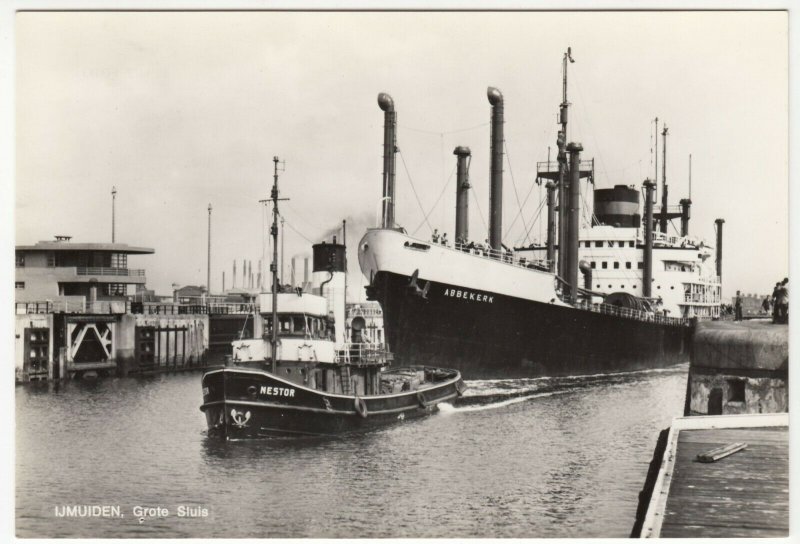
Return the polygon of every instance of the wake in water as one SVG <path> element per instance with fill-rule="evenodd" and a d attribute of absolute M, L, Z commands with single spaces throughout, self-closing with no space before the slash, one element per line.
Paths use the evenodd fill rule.
<path fill-rule="evenodd" d="M 583 388 L 634 383 L 647 379 L 653 375 L 683 373 L 688 370 L 688 363 L 665 368 L 638 370 L 605 374 L 594 374 L 560 377 L 548 377 L 513 379 L 471 380 L 466 381 L 468 388 L 464 396 L 457 400 L 451 408 L 455 410 L 480 409 L 492 409 L 536 398 L 576 391 Z"/>
<path fill-rule="evenodd" d="M 437 406 L 442 413 L 467 412 L 473 412 L 489 410 L 505 407 L 514 404 L 527 401 L 533 399 L 542 398 L 570 392 L 570 390 L 562 390 L 560 391 L 552 391 L 520 396 L 516 396 L 500 401 L 487 404 L 466 405 L 462 402 L 458 402 L 459 406 L 455 406 L 449 403 L 442 403 Z"/>

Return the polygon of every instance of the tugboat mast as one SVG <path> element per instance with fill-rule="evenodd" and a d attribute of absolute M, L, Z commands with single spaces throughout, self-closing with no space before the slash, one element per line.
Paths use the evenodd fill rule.
<path fill-rule="evenodd" d="M 270 267 L 272 274 L 272 326 L 270 343 L 271 345 L 271 369 L 272 373 L 276 373 L 277 347 L 278 342 L 277 335 L 278 328 L 277 315 L 278 281 L 277 265 L 278 257 L 278 201 L 283 199 L 278 199 L 278 167 L 279 157 L 273 156 L 274 168 L 274 182 L 271 194 L 271 198 L 273 205 L 273 222 L 271 228 L 271 233 L 273 240 L 273 258 Z"/>

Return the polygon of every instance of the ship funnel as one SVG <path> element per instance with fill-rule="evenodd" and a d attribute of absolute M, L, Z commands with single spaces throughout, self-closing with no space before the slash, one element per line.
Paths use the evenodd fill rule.
<path fill-rule="evenodd" d="M 502 197 L 503 181 L 502 177 L 503 167 L 503 154 L 504 136 L 503 132 L 504 116 L 504 101 L 501 92 L 492 86 L 487 89 L 487 98 L 492 106 L 491 127 L 491 170 L 489 240 L 491 248 L 498 251 L 502 249 Z"/>
<path fill-rule="evenodd" d="M 344 245 L 337 243 L 335 239 L 332 243 L 319 243 L 312 246 L 313 256 L 313 265 L 312 280 L 314 284 L 319 286 L 317 294 L 326 298 L 328 311 L 333 316 L 335 341 L 339 346 L 345 342 L 345 325 L 346 249 Z"/>
<path fill-rule="evenodd" d="M 546 185 L 547 193 L 547 240 L 546 244 L 547 250 L 546 256 L 548 263 L 549 271 L 555 272 L 555 223 L 556 219 L 555 212 L 556 186 L 552 181 L 548 181 Z"/>
<path fill-rule="evenodd" d="M 681 208 L 681 236 L 689 236 L 689 230 L 690 210 L 692 202 L 691 199 L 686 198 L 679 201 Z"/>
<path fill-rule="evenodd" d="M 378 98 L 378 105 L 384 113 L 384 144 L 383 165 L 382 228 L 393 228 L 395 224 L 394 216 L 395 206 L 395 171 L 396 166 L 395 155 L 397 151 L 396 142 L 396 128 L 397 116 L 394 107 L 393 99 L 386 93 L 379 93 Z"/>
<path fill-rule="evenodd" d="M 456 244 L 464 244 L 468 243 L 469 239 L 468 216 L 469 206 L 468 192 L 470 187 L 469 183 L 468 174 L 469 161 L 471 154 L 469 147 L 459 146 L 455 148 L 454 153 L 457 157 L 457 180 L 456 213 L 455 240 Z"/>
<path fill-rule="evenodd" d="M 645 223 L 644 227 L 645 247 L 643 258 L 643 297 L 648 298 L 652 297 L 652 285 L 653 281 L 652 277 L 653 265 L 652 257 L 653 245 L 653 229 L 654 225 L 653 216 L 653 193 L 656 183 L 646 178 L 644 182 L 645 196 Z"/>
<path fill-rule="evenodd" d="M 723 224 L 725 223 L 725 219 L 719 218 L 715 220 L 717 229 L 716 230 L 716 273 L 721 282 L 722 274 L 722 260 L 723 252 L 722 254 L 723 236 Z"/>
<path fill-rule="evenodd" d="M 566 250 L 567 262 L 566 275 L 565 279 L 568 284 L 570 302 L 576 303 L 578 291 L 578 267 L 580 215 L 580 154 L 583 149 L 582 144 L 573 142 L 567 145 L 567 150 L 570 155 L 570 174 L 571 178 L 569 187 L 568 208 L 567 245 Z"/>

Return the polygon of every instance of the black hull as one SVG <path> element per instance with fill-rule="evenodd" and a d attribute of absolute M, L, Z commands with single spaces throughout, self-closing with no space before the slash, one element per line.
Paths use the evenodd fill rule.
<path fill-rule="evenodd" d="M 361 397 L 359 404 L 353 396 L 333 395 L 303 387 L 279 378 L 263 370 L 226 368 L 205 373 L 202 380 L 204 404 L 200 408 L 205 412 L 209 435 L 231 440 L 279 437 L 324 436 L 371 429 L 427 415 L 436 412 L 438 403 L 451 401 L 457 397 L 464 386 L 459 374 L 453 371 L 453 377 L 419 391 L 411 391 L 398 394 Z"/>
<path fill-rule="evenodd" d="M 431 281 L 426 294 L 409 286 L 411 279 L 407 276 L 381 271 L 374 276 L 370 291 L 371 297 L 379 302 L 383 310 L 385 335 L 397 363 L 403 365 L 426 364 L 458 369 L 465 379 L 491 379 L 581 375 L 658 368 L 686 362 L 689 358 L 691 327 L 638 320 L 528 300 Z M 421 276 L 416 285 L 423 286 L 429 281 Z"/>

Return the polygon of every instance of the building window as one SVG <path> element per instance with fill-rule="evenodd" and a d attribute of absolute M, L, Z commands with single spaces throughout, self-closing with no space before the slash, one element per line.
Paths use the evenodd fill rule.
<path fill-rule="evenodd" d="M 626 269 L 631 269 L 632 267 L 632 263 L 630 262 L 626 262 Z"/>
<path fill-rule="evenodd" d="M 126 284 L 113 283 L 111 284 L 107 284 L 107 295 L 112 296 L 126 296 Z"/>
<path fill-rule="evenodd" d="M 591 269 L 596 269 L 596 263 L 595 261 L 591 261 L 590 265 Z"/>
<path fill-rule="evenodd" d="M 15 267 L 24 267 L 25 265 L 25 258 L 24 253 L 17 252 L 16 254 L 15 252 Z"/>
<path fill-rule="evenodd" d="M 608 263 L 604 261 L 602 263 L 602 269 L 607 269 L 607 267 Z"/>
<path fill-rule="evenodd" d="M 127 254 L 112 253 L 110 260 L 110 268 L 118 268 L 123 269 L 127 268 Z"/>
<path fill-rule="evenodd" d="M 48 252 L 47 255 L 47 267 L 55 267 L 56 265 L 56 259 L 55 252 Z"/>
<path fill-rule="evenodd" d="M 638 269 L 642 270 L 644 267 L 644 263 L 642 262 L 638 262 L 638 266 L 637 264 Z"/>
<path fill-rule="evenodd" d="M 25 282 L 19 281 L 20 282 L 15 282 L 15 289 L 25 289 Z"/>
<path fill-rule="evenodd" d="M 614 264 L 614 269 L 619 269 L 619 262 L 614 261 L 616 262 L 612 263 Z"/>
<path fill-rule="evenodd" d="M 745 389 L 746 381 L 741 379 L 728 379 L 728 402 L 745 402 Z"/>
<path fill-rule="evenodd" d="M 602 248 L 603 246 L 603 242 L 601 241 L 596 241 L 595 243 L 595 247 Z"/>

